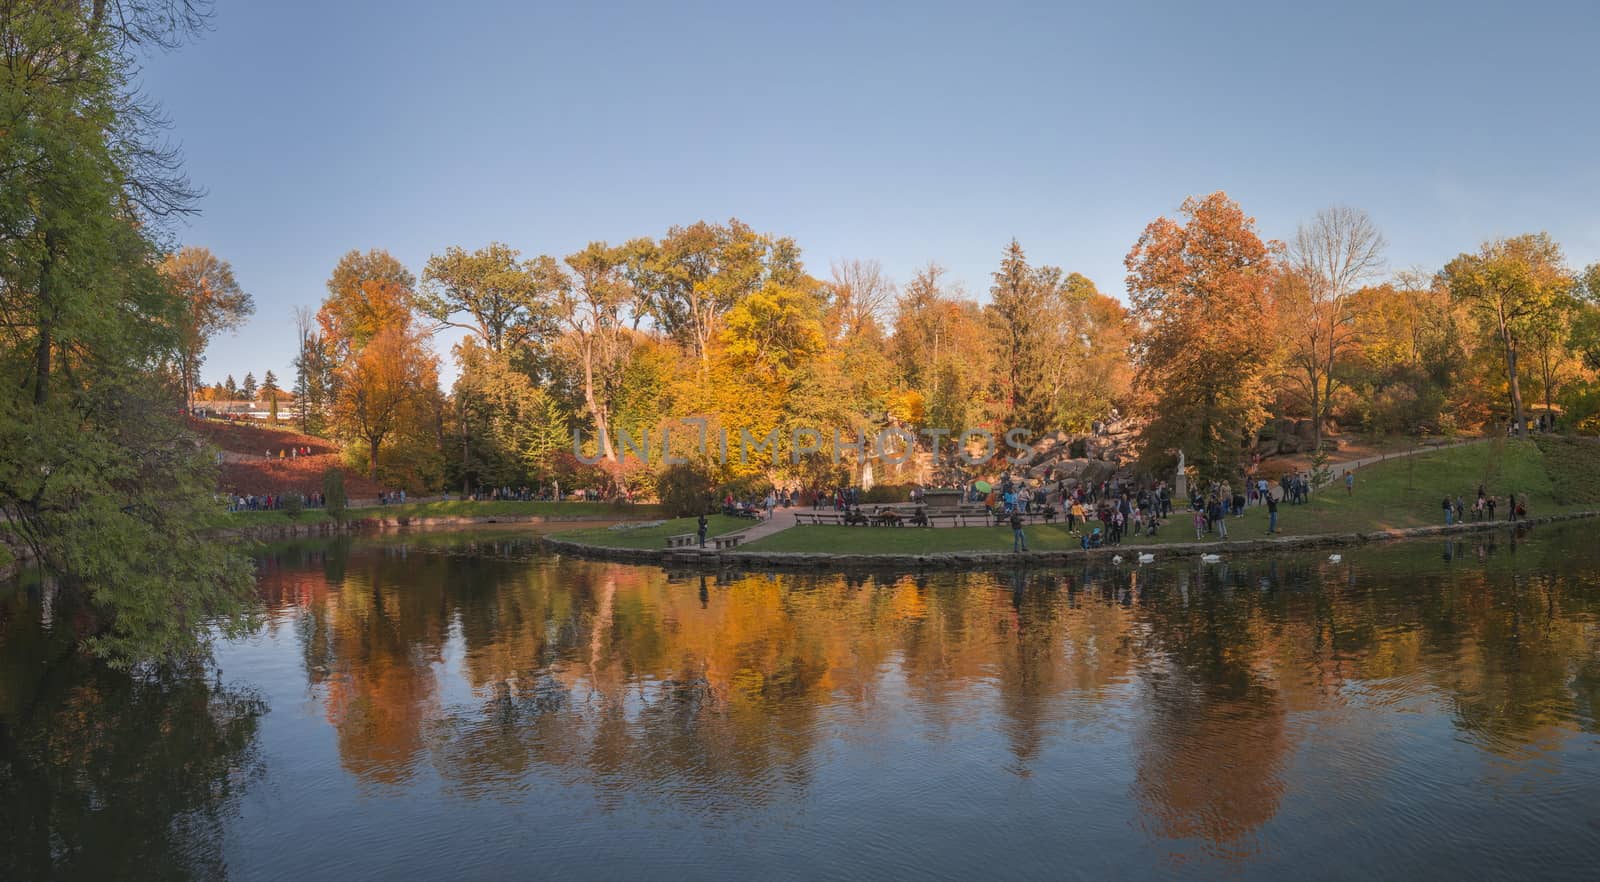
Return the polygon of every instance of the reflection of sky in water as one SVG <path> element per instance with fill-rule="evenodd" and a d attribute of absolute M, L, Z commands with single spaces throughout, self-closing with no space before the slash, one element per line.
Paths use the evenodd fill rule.
<path fill-rule="evenodd" d="M 460 537 L 430 535 L 286 546 L 264 559 L 262 587 L 272 612 L 263 632 L 219 650 L 225 681 L 251 684 L 269 703 L 257 737 L 262 775 L 244 792 L 221 847 L 232 878 L 762 877 L 873 876 L 1108 878 L 1589 878 L 1600 843 L 1600 763 L 1593 706 L 1600 691 L 1600 561 L 1580 528 L 1490 548 L 1457 541 L 1447 563 L 1434 543 L 1349 549 L 1340 565 L 1314 553 L 1263 561 L 907 577 L 701 575 L 545 558 L 503 533 L 467 554 Z"/>

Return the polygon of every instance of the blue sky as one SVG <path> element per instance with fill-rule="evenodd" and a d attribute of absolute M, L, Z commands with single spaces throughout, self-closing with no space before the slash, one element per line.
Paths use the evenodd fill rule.
<path fill-rule="evenodd" d="M 1106 293 L 1123 294 L 1123 257 L 1144 226 L 1191 195 L 1225 189 L 1277 239 L 1325 205 L 1341 202 L 1367 210 L 1389 238 L 1391 268 L 1432 268 L 1489 237 L 1548 229 L 1576 266 L 1600 259 L 1600 117 L 1594 111 L 1600 10 L 1587 4 L 1356 3 L 1098 3 L 1077 9 L 1058 4 L 670 4 L 327 2 L 219 0 L 213 31 L 196 44 L 146 60 L 142 85 L 168 112 L 194 181 L 209 190 L 200 215 L 175 231 L 181 242 L 208 246 L 229 262 L 258 305 L 255 319 L 237 335 L 213 343 L 204 372 L 208 380 L 271 369 L 287 379 L 294 346 L 292 308 L 318 304 L 332 264 L 349 248 L 385 247 L 418 272 L 430 253 L 502 240 L 531 254 L 565 255 L 594 239 L 618 241 L 701 219 L 741 218 L 760 230 L 795 236 L 817 276 L 838 258 L 877 258 L 897 281 L 932 259 L 981 297 L 1006 241 L 1017 236 L 1033 260 L 1088 274 Z"/>

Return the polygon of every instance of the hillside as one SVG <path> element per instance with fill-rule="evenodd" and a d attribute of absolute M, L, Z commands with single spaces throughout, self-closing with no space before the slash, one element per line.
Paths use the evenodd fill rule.
<path fill-rule="evenodd" d="M 254 423 L 211 420 L 191 420 L 191 428 L 224 453 L 218 489 L 238 495 L 259 495 L 295 492 L 306 493 L 321 491 L 323 474 L 331 467 L 344 470 L 346 493 L 351 498 L 370 498 L 387 488 L 343 466 L 337 442 L 283 428 Z M 297 447 L 310 449 L 310 454 L 290 458 L 285 451 Z"/>

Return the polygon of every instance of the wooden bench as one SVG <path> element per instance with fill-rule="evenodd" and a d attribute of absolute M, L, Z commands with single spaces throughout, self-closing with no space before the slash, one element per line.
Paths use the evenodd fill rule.
<path fill-rule="evenodd" d="M 737 547 L 742 539 L 742 536 L 738 534 L 730 534 L 712 538 L 716 550 L 728 550 Z"/>
<path fill-rule="evenodd" d="M 697 543 L 697 534 L 680 534 L 666 537 L 666 545 L 669 549 L 690 547 Z"/>

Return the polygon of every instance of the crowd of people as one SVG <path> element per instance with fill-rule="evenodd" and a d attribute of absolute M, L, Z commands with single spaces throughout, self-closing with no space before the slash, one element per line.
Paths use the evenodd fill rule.
<path fill-rule="evenodd" d="M 1470 513 L 1471 520 L 1475 522 L 1496 520 L 1497 512 L 1502 512 L 1505 520 L 1514 521 L 1527 517 L 1526 496 L 1519 499 L 1514 492 L 1509 494 L 1503 508 L 1498 497 L 1490 495 L 1484 485 L 1479 485 L 1474 503 L 1469 508 L 1459 494 L 1454 497 L 1447 495 L 1443 498 L 1442 505 L 1446 525 L 1465 523 Z"/>
<path fill-rule="evenodd" d="M 303 509 L 319 509 L 326 506 L 325 496 L 319 492 L 306 494 L 265 494 L 237 495 L 229 494 L 227 498 L 227 510 L 231 512 L 254 511 L 274 511 L 283 510 L 291 497 L 296 498 Z"/>

